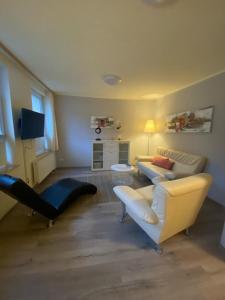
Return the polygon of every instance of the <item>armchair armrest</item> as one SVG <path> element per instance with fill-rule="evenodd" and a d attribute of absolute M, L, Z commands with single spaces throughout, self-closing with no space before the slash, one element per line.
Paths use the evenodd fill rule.
<path fill-rule="evenodd" d="M 208 189 L 212 182 L 212 176 L 206 173 L 202 173 L 191 176 L 171 181 L 163 182 L 162 182 L 156 187 L 161 187 L 165 189 L 171 196 L 176 196 L 184 194 L 187 194 L 196 190 L 205 189 L 203 188 Z"/>
<path fill-rule="evenodd" d="M 133 189 L 128 186 L 117 186 L 113 188 L 113 189 L 118 198 L 131 210 L 140 218 L 146 222 L 150 224 L 154 224 L 158 223 L 158 218 L 156 214 L 149 204 L 148 201 L 145 200 L 143 196 Z"/>

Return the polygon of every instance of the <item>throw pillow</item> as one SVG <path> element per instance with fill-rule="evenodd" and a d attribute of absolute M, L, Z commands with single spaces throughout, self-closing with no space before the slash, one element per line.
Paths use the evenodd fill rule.
<path fill-rule="evenodd" d="M 152 164 L 168 170 L 171 170 L 173 168 L 174 162 L 169 159 L 169 158 L 161 156 L 157 156 L 153 158 L 153 160 Z"/>

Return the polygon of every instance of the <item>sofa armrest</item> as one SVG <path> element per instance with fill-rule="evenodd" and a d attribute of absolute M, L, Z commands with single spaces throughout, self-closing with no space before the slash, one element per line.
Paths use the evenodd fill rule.
<path fill-rule="evenodd" d="M 194 175 L 195 174 L 189 173 L 177 172 L 169 171 L 164 174 L 165 178 L 168 178 L 166 179 L 171 180 L 183 178 Z"/>
<path fill-rule="evenodd" d="M 154 185 L 156 185 L 162 182 L 168 181 L 168 178 L 167 178 L 163 176 L 159 176 L 155 177 L 151 180 Z"/>
<path fill-rule="evenodd" d="M 136 191 L 128 186 L 117 186 L 113 188 L 113 189 L 118 198 L 131 210 L 141 219 L 150 224 L 154 224 L 158 223 L 158 218 L 156 214 L 144 197 Z"/>

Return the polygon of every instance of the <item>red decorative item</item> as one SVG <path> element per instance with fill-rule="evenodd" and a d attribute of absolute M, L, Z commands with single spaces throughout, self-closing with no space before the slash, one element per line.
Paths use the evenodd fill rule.
<path fill-rule="evenodd" d="M 171 170 L 173 168 L 174 162 L 169 159 L 169 158 L 161 156 L 157 156 L 153 158 L 152 163 L 152 164 L 160 167 L 166 169 Z"/>

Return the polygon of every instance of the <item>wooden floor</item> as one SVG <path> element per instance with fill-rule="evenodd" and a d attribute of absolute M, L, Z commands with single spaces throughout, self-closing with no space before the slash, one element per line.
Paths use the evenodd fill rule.
<path fill-rule="evenodd" d="M 42 217 L 37 215 L 33 217 L 27 216 L 28 209 L 19 204 L 0 222 L 0 300 L 43 300 L 47 299 L 66 300 L 90 299 L 95 300 L 121 299 L 137 300 L 141 299 L 156 300 L 164 299 L 169 300 L 216 300 L 225 300 L 225 250 L 218 245 L 224 219 L 224 210 L 217 204 L 209 200 L 205 202 L 197 222 L 192 230 L 192 237 L 188 238 L 182 233 L 170 239 L 163 244 L 164 254 L 160 257 L 153 249 L 153 244 L 143 231 L 130 219 L 124 225 L 118 222 L 120 214 L 120 204 L 112 193 L 112 177 L 109 171 L 104 173 L 99 172 L 94 174 L 86 170 L 65 169 L 56 171 L 39 187 L 40 191 L 47 185 L 59 178 L 72 177 L 95 183 L 99 190 L 97 196 L 86 196 L 75 203 L 59 218 L 53 228 L 46 230 L 46 220 Z M 147 178 L 134 176 L 133 186 L 137 187 L 149 184 Z"/>

